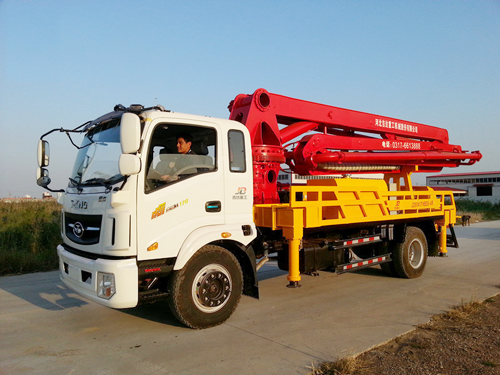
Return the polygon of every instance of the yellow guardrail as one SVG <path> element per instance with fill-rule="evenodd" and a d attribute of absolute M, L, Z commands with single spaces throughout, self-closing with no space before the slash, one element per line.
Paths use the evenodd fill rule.
<path fill-rule="evenodd" d="M 295 209 L 302 209 L 304 216 L 304 228 L 313 228 L 325 226 L 392 220 L 443 216 L 447 216 L 448 223 L 454 224 L 456 220 L 456 213 L 452 192 L 436 192 L 430 188 L 425 187 L 410 191 L 388 191 L 387 184 L 381 180 L 367 180 L 341 179 L 333 180 L 308 181 L 308 185 L 290 187 L 290 202 L 285 204 L 260 204 L 254 206 L 254 217 L 256 225 L 276 229 L 289 226 L 292 215 L 289 211 Z"/>
<path fill-rule="evenodd" d="M 437 192 L 427 187 L 411 187 L 407 190 L 389 191 L 387 182 L 383 180 L 367 180 L 344 178 L 346 179 L 316 180 L 310 180 L 306 185 L 290 186 L 290 202 L 281 204 L 260 204 L 254 205 L 254 221 L 257 226 L 266 227 L 275 230 L 283 230 L 283 236 L 289 241 L 289 272 L 288 279 L 291 284 L 297 284 L 300 279 L 299 267 L 298 263 L 300 244 L 304 228 L 312 228 L 359 223 L 381 223 L 409 219 L 432 218 L 437 228 L 441 228 L 440 245 L 440 253 L 446 253 L 446 227 L 456 222 L 456 210 L 452 192 Z"/>

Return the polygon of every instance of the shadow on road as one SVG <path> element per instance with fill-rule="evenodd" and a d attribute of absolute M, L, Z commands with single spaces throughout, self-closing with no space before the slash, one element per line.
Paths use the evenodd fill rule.
<path fill-rule="evenodd" d="M 264 266 L 261 271 L 258 272 L 258 277 L 259 281 L 263 281 L 269 279 L 289 274 L 287 271 L 280 270 L 277 265 L 277 262 L 270 262 Z M 356 273 L 373 276 L 380 277 L 388 277 L 388 275 L 377 266 L 372 267 L 358 270 L 349 273 Z M 318 271 L 321 273 L 328 273 L 335 274 L 335 270 L 326 270 Z"/>
<path fill-rule="evenodd" d="M 24 300 L 38 307 L 48 310 L 56 311 L 75 307 L 79 307 L 88 304 L 84 300 L 80 299 L 77 295 L 69 289 L 65 287 L 59 279 L 58 272 L 46 272 L 44 273 L 39 273 L 16 276 L 9 276 L 0 278 L 0 289 L 8 293 Z"/>
<path fill-rule="evenodd" d="M 178 327 L 182 327 L 188 329 L 190 329 L 180 323 L 172 314 L 166 301 L 159 301 L 155 303 L 140 305 L 134 308 L 128 309 L 124 309 L 118 310 L 124 313 L 138 318 L 163 324 Z"/>
<path fill-rule="evenodd" d="M 386 278 L 391 277 L 391 276 L 386 273 L 378 266 L 374 266 L 372 267 L 371 267 L 351 272 L 352 273 L 357 274 L 355 273 L 369 276 L 382 277 Z"/>
<path fill-rule="evenodd" d="M 258 271 L 257 275 L 259 281 L 261 281 L 277 277 L 284 275 L 285 275 L 289 272 L 278 269 L 278 265 L 277 262 L 273 261 L 264 265 L 261 270 Z"/>
<path fill-rule="evenodd" d="M 489 240 L 500 240 L 500 229 L 492 227 L 478 227 L 473 225 L 465 227 L 457 226 L 456 225 L 455 230 L 456 234 L 459 240 L 462 239 L 466 239 Z"/>

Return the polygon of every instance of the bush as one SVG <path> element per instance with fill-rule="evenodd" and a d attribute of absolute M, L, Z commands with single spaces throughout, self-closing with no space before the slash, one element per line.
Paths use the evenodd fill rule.
<path fill-rule="evenodd" d="M 462 215 L 467 214 L 473 216 L 473 214 L 481 214 L 484 220 L 496 220 L 500 219 L 500 203 L 493 203 L 485 201 L 476 201 L 469 199 L 457 199 L 456 204 L 458 215 Z"/>
<path fill-rule="evenodd" d="M 34 201 L 6 203 L 0 201 L 0 275 L 25 273 L 54 270 L 58 268 L 58 261 L 56 247 L 61 241 L 60 234 L 60 216 L 61 206 L 54 201 Z"/>

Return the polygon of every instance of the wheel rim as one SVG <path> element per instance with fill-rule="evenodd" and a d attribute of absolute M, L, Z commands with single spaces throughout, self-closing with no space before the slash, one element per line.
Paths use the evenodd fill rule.
<path fill-rule="evenodd" d="M 410 244 L 408 258 L 409 256 L 409 263 L 412 268 L 417 269 L 421 266 L 424 260 L 424 247 L 422 242 L 418 239 L 414 239 Z"/>
<path fill-rule="evenodd" d="M 192 286 L 192 298 L 196 305 L 200 310 L 208 313 L 212 313 L 219 310 L 228 302 L 232 289 L 232 280 L 230 274 L 226 268 L 217 264 L 211 264 L 202 268 L 195 277 Z"/>

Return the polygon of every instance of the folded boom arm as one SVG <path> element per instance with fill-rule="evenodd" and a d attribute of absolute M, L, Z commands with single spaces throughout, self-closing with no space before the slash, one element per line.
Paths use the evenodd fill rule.
<path fill-rule="evenodd" d="M 277 195 L 277 174 L 282 163 L 286 163 L 293 172 L 304 175 L 335 173 L 363 173 L 377 171 L 388 173 L 400 173 L 404 166 L 418 166 L 418 172 L 438 172 L 444 167 L 455 167 L 473 164 L 483 157 L 479 151 L 470 152 L 462 150 L 461 146 L 449 144 L 448 130 L 427 125 L 300 100 L 270 93 L 263 89 L 258 89 L 251 95 L 238 95 L 230 104 L 230 119 L 242 122 L 250 131 L 254 164 L 254 203 L 275 203 L 280 201 Z"/>

